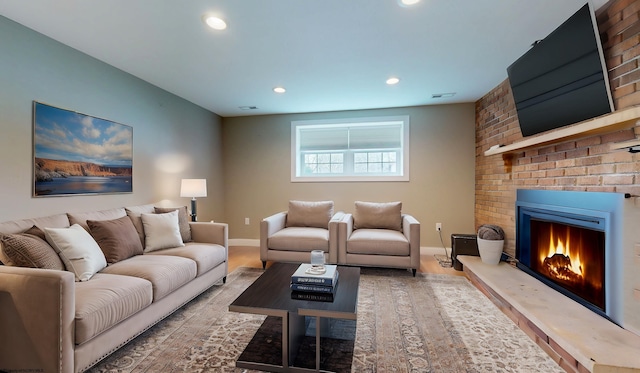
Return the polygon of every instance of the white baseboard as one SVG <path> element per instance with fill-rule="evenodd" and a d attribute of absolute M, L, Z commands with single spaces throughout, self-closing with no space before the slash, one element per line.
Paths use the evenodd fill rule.
<path fill-rule="evenodd" d="M 229 239 L 229 246 L 244 246 L 259 247 L 260 245 L 260 240 L 258 239 Z"/>
<path fill-rule="evenodd" d="M 239 246 L 260 247 L 260 239 L 229 239 L 229 246 Z M 420 250 L 421 255 L 432 255 L 439 254 L 443 255 L 445 252 L 444 248 L 440 247 L 421 247 Z M 447 248 L 447 255 L 451 255 L 451 248 Z"/>

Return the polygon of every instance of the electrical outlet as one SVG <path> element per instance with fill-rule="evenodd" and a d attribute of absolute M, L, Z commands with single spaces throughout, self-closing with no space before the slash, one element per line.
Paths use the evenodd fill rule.
<path fill-rule="evenodd" d="M 442 229 L 442 223 L 438 223 L 440 222 L 436 223 L 436 231 L 440 232 Z"/>
<path fill-rule="evenodd" d="M 245 218 L 245 225 L 250 225 L 250 218 L 246 217 Z"/>

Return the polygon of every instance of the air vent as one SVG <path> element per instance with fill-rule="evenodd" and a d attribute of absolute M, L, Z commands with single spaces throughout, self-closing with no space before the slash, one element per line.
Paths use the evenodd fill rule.
<path fill-rule="evenodd" d="M 442 93 L 432 94 L 432 98 L 434 99 L 439 98 L 448 98 L 452 97 L 457 93 L 453 92 L 451 93 Z"/>
<path fill-rule="evenodd" d="M 239 106 L 239 109 L 244 110 L 255 110 L 259 108 L 256 106 Z"/>

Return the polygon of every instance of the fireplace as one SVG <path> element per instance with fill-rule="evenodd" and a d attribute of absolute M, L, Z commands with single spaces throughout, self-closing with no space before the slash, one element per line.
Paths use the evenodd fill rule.
<path fill-rule="evenodd" d="M 516 206 L 516 258 L 518 267 L 556 290 L 580 303 L 595 312 L 619 324 L 622 305 L 621 297 L 622 279 L 617 268 L 621 268 L 622 257 L 620 250 L 615 248 L 619 245 L 619 210 L 620 202 L 624 197 L 616 193 L 572 192 L 567 191 L 518 190 Z"/>

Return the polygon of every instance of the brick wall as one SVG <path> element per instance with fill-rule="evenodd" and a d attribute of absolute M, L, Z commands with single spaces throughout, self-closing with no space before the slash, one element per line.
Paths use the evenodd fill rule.
<path fill-rule="evenodd" d="M 624 151 L 609 151 L 609 144 L 640 137 L 640 123 L 631 129 L 602 134 L 530 149 L 511 155 L 484 156 L 484 152 L 496 144 L 507 145 L 522 139 L 515 110 L 515 106 L 508 81 L 504 82 L 476 102 L 476 166 L 475 221 L 476 227 L 482 224 L 497 224 L 504 228 L 506 235 L 505 251 L 513 255 L 515 251 L 515 195 L 517 189 L 544 189 L 619 192 L 640 195 L 640 153 L 634 154 Z M 612 0 L 596 12 L 616 111 L 640 104 L 640 0 Z"/>

